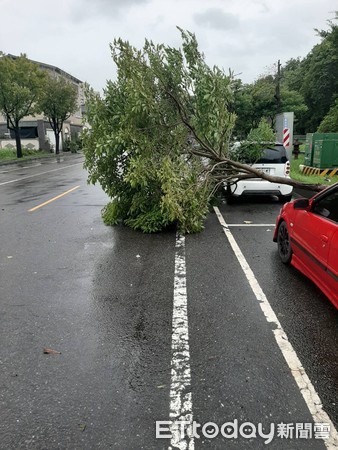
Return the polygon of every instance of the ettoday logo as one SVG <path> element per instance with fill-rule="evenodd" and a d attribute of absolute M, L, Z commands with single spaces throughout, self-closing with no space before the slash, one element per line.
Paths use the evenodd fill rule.
<path fill-rule="evenodd" d="M 199 439 L 203 437 L 207 439 L 214 439 L 220 435 L 226 439 L 235 439 L 242 438 L 247 439 L 262 438 L 267 446 L 275 437 L 282 439 L 328 439 L 330 436 L 330 426 L 326 423 L 272 423 L 265 425 L 261 423 L 255 424 L 251 422 L 244 422 L 240 424 L 236 418 L 235 420 L 219 425 L 213 422 L 208 422 L 202 425 L 195 421 L 191 422 L 187 421 L 156 421 L 156 438 L 161 439 L 172 439 L 173 435 L 173 429 L 178 430 L 181 440 L 186 436 L 190 438 Z"/>

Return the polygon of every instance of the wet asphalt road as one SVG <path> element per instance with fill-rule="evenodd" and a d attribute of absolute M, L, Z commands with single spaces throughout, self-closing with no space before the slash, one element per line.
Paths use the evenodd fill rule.
<path fill-rule="evenodd" d="M 175 249 L 175 231 L 148 236 L 121 226 L 110 228 L 103 225 L 99 212 L 108 200 L 99 187 L 88 186 L 80 157 L 58 162 L 50 161 L 21 168 L 14 166 L 0 166 L 0 444 L 0 449 L 166 449 L 170 443 L 168 439 L 155 439 L 155 421 L 169 419 L 169 396 L 171 377 L 171 346 Z M 200 423 L 214 422 L 219 425 L 228 421 L 251 422 L 255 424 L 312 422 L 311 415 L 274 339 L 271 325 L 266 321 L 215 215 L 208 216 L 204 233 L 186 237 L 186 261 L 191 377 L 192 407 L 194 419 Z M 317 288 L 294 269 L 283 266 L 278 259 L 272 238 L 273 226 L 243 227 L 244 220 L 260 224 L 273 224 L 280 206 L 273 198 L 221 205 L 220 209 L 228 224 L 239 224 L 230 228 L 289 338 L 332 421 L 338 426 L 338 314 Z M 324 449 L 323 440 L 288 439 L 276 438 L 267 446 L 261 438 L 225 440 L 221 435 L 211 440 L 202 436 L 194 441 L 196 449 L 251 448 L 296 449 Z M 81 186 L 67 195 L 33 212 L 28 210 L 76 186 Z M 44 346 L 59 351 L 57 355 L 43 354 Z"/>

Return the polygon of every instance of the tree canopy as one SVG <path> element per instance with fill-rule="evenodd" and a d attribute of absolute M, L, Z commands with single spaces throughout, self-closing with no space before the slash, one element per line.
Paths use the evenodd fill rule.
<path fill-rule="evenodd" d="M 25 55 L 13 58 L 0 53 L 0 108 L 7 121 L 8 128 L 14 131 L 17 145 L 17 156 L 22 158 L 22 154 L 19 125 L 19 121 L 26 116 L 39 112 L 39 101 L 46 75 L 37 65 L 27 59 Z"/>
<path fill-rule="evenodd" d="M 65 120 L 70 117 L 70 115 L 76 111 L 77 107 L 77 90 L 75 86 L 69 82 L 67 82 L 63 77 L 55 78 L 57 77 L 48 76 L 39 102 L 39 106 L 41 110 L 48 119 L 55 135 L 56 148 L 54 149 L 57 155 L 59 152 L 59 137 Z"/>
<path fill-rule="evenodd" d="M 337 99 L 334 104 L 321 122 L 319 126 L 317 131 L 323 133 L 338 133 L 338 99 Z"/>
<path fill-rule="evenodd" d="M 333 115 L 335 102 L 338 97 L 338 80 L 337 76 L 338 70 L 338 27 L 335 22 L 338 18 L 337 11 L 333 20 L 328 20 L 328 30 L 315 30 L 321 39 L 321 42 L 313 47 L 313 48 L 305 58 L 291 59 L 285 66 L 283 73 L 283 81 L 286 86 L 293 90 L 297 91 L 303 96 L 307 109 L 303 114 L 298 115 L 297 128 L 298 132 L 304 133 L 309 132 L 315 132 L 322 122 L 333 121 L 329 118 L 325 120 L 326 114 Z M 330 127 L 324 126 L 326 130 L 335 131 Z"/>
<path fill-rule="evenodd" d="M 278 113 L 276 97 L 277 76 L 275 73 L 261 77 L 252 84 L 243 84 L 237 81 L 235 85 L 235 91 L 234 110 L 237 115 L 237 119 L 235 127 L 235 135 L 243 139 L 252 127 L 257 127 L 262 118 L 268 120 L 272 127 L 274 127 L 276 114 Z M 281 83 L 280 94 L 281 112 L 294 111 L 296 119 L 303 116 L 307 109 L 304 98 L 300 92 L 291 88 L 284 83 Z"/>
<path fill-rule="evenodd" d="M 315 131 L 331 108 L 338 97 L 338 27 L 333 21 L 329 21 L 329 29 L 325 31 L 318 31 L 319 36 L 322 38 L 322 42 L 315 46 L 303 62 L 302 67 L 303 83 L 302 81 L 301 89 L 308 107 L 308 112 L 304 118 L 304 129 Z M 336 19 L 338 18 L 336 13 Z"/>

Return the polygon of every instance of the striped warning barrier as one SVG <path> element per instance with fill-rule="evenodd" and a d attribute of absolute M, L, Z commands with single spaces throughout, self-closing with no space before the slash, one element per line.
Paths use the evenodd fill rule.
<path fill-rule="evenodd" d="M 307 166 L 304 166 L 302 174 L 303 173 L 305 175 L 315 175 L 320 174 L 320 169 Z"/>
<path fill-rule="evenodd" d="M 324 171 L 319 174 L 323 177 L 332 169 L 325 169 Z"/>
<path fill-rule="evenodd" d="M 308 166 L 303 166 L 302 169 L 302 174 L 307 175 L 316 175 L 332 177 L 337 174 L 338 170 L 338 167 L 333 169 L 332 168 L 328 169 L 324 169 L 316 168 Z"/>

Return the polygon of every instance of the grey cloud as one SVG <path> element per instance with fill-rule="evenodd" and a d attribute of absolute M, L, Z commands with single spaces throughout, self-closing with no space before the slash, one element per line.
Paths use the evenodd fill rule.
<path fill-rule="evenodd" d="M 125 10 L 129 8 L 134 6 L 138 6 L 149 3 L 150 0 L 79 0 L 72 4 L 71 17 L 73 22 L 81 22 L 92 18 L 92 16 L 97 16 L 111 18 L 117 17 Z"/>
<path fill-rule="evenodd" d="M 254 3 L 262 7 L 261 12 L 267 13 L 270 12 L 270 8 L 267 5 L 265 1 L 266 0 L 254 0 Z"/>
<path fill-rule="evenodd" d="M 229 29 L 233 29 L 239 25 L 239 21 L 238 17 L 230 13 L 226 13 L 220 9 L 216 8 L 209 8 L 205 12 L 193 15 L 195 23 L 202 26 L 206 26 L 210 28 L 225 30 Z"/>
<path fill-rule="evenodd" d="M 124 8 L 130 6 L 143 4 L 148 2 L 148 0 L 94 0 L 96 1 L 90 0 L 84 0 L 84 3 L 86 3 L 92 6 L 95 6 L 95 8 L 100 10 L 103 13 L 108 10 L 114 10 L 116 11 L 122 8 Z"/>

